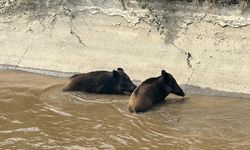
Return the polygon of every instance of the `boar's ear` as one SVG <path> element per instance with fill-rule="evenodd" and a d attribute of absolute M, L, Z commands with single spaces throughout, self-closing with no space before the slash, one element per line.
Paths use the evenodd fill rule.
<path fill-rule="evenodd" d="M 119 80 L 121 76 L 120 75 L 118 71 L 114 70 L 113 71 L 112 73 L 114 78 L 118 80 Z"/>
<path fill-rule="evenodd" d="M 121 67 L 117 68 L 118 71 L 120 71 L 124 72 L 123 68 L 119 68 Z"/>
<path fill-rule="evenodd" d="M 164 70 L 162 70 L 161 73 L 162 76 L 165 81 L 169 81 L 170 79 L 170 75 Z"/>
<path fill-rule="evenodd" d="M 162 69 L 161 74 L 163 77 L 167 77 L 168 75 L 166 71 L 164 69 L 163 71 Z"/>

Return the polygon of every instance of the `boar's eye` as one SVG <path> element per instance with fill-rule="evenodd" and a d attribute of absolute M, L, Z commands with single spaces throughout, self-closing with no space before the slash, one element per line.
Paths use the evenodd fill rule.
<path fill-rule="evenodd" d="M 128 76 L 124 75 L 123 80 L 125 81 L 129 81 L 129 80 Z"/>
<path fill-rule="evenodd" d="M 128 75 L 126 74 L 121 75 L 123 76 L 123 81 L 126 82 L 131 82 L 131 81 Z"/>

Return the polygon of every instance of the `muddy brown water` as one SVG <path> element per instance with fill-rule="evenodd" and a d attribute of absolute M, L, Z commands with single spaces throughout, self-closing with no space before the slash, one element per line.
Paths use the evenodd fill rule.
<path fill-rule="evenodd" d="M 232 99 L 220 97 L 210 97 L 194 95 L 187 95 L 185 99 L 172 96 L 168 97 L 166 103 L 159 105 L 150 111 L 145 113 L 135 114 L 129 113 L 127 109 L 128 96 L 102 95 L 89 94 L 76 92 L 62 92 L 62 88 L 67 81 L 67 79 L 53 77 L 29 73 L 13 71 L 0 71 L 0 149 L 92 149 L 163 149 L 174 150 L 178 149 L 203 150 L 228 150 L 233 149 L 246 150 L 250 150 L 250 101 L 246 99 Z"/>

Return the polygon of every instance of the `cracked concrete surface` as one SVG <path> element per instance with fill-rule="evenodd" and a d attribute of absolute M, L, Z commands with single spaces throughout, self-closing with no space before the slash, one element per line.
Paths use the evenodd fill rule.
<path fill-rule="evenodd" d="M 74 31 L 72 26 L 70 26 L 70 33 L 77 38 L 80 44 L 86 47 L 87 46 L 83 41 L 79 35 Z"/>
<path fill-rule="evenodd" d="M 4 68 L 15 69 L 48 73 L 49 71 L 68 72 L 85 72 L 102 69 L 109 70 L 122 66 L 132 79 L 141 81 L 149 77 L 160 75 L 162 69 L 172 73 L 180 84 L 192 87 L 194 92 L 198 93 L 197 87 L 229 92 L 246 93 L 250 94 L 250 81 L 249 77 L 250 71 L 250 33 L 249 18 L 245 16 L 228 15 L 224 14 L 217 16 L 213 13 L 191 13 L 190 8 L 169 13 L 169 17 L 174 17 L 178 19 L 174 20 L 176 29 L 169 28 L 170 35 L 161 34 L 155 29 L 142 19 L 147 14 L 146 10 L 128 7 L 124 11 L 120 2 L 111 7 L 109 4 L 103 6 L 90 4 L 64 8 L 46 13 L 48 16 L 36 19 L 30 19 L 29 14 L 24 14 L 17 16 L 0 16 L 0 63 Z M 220 95 L 212 90 L 211 90 L 214 95 Z M 67 13 L 63 12 L 68 9 Z M 207 90 L 202 92 L 207 93 Z"/>
<path fill-rule="evenodd" d="M 24 53 L 21 57 L 17 64 L 16 63 L 16 67 L 18 67 L 22 60 L 25 54 L 26 54 L 29 49 L 26 49 Z"/>
<path fill-rule="evenodd" d="M 26 54 L 29 50 L 32 50 L 32 45 L 35 40 L 35 34 L 32 40 L 31 41 L 29 46 L 28 44 L 28 46 L 21 57 L 16 65 L 17 68 L 21 62 Z M 32 30 L 30 27 L 28 31 L 29 31 L 33 31 Z M 25 32 L 26 34 L 27 32 L 27 31 Z"/>

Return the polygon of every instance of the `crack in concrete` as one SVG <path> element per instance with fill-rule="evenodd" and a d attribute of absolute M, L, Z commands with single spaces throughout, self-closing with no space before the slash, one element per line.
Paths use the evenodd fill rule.
<path fill-rule="evenodd" d="M 57 13 L 55 13 L 51 16 L 50 20 L 51 19 L 49 23 L 46 25 L 51 29 L 49 30 L 54 29 L 54 25 L 56 24 L 58 14 L 59 15 L 63 13 L 61 12 Z M 47 28 L 46 26 L 45 28 Z"/>
<path fill-rule="evenodd" d="M 87 46 L 82 40 L 80 36 L 73 30 L 72 23 L 71 22 L 73 21 L 70 21 L 69 25 L 70 27 L 70 34 L 71 34 L 77 38 L 79 43 L 84 46 L 87 47 Z"/>
<path fill-rule="evenodd" d="M 192 58 L 191 53 L 187 52 L 187 58 L 186 59 L 188 67 L 192 68 L 192 66 L 190 62 L 191 58 Z"/>
<path fill-rule="evenodd" d="M 75 16 L 72 11 L 72 10 L 64 8 L 64 10 L 66 10 L 71 13 L 68 15 L 69 17 L 69 24 L 68 22 L 70 30 L 70 34 L 71 34 L 77 38 L 80 45 L 82 45 L 86 47 L 88 46 L 83 42 L 83 41 L 79 35 L 78 36 L 77 31 L 76 33 L 73 29 L 72 21 L 75 17 Z"/>
<path fill-rule="evenodd" d="M 30 49 L 31 51 L 31 47 L 35 39 L 35 35 L 32 40 L 30 45 L 28 45 L 25 51 L 21 57 L 18 62 L 15 66 L 15 70 L 18 66 L 19 68 L 19 65 L 23 59 L 23 58 Z"/>
<path fill-rule="evenodd" d="M 29 49 L 30 48 L 27 48 L 21 57 L 16 66 L 17 68 L 21 62 L 23 58 L 26 54 Z"/>
<path fill-rule="evenodd" d="M 52 16 L 53 18 L 50 23 L 52 25 L 55 23 L 57 18 L 56 18 L 59 13 L 57 13 Z"/>
<path fill-rule="evenodd" d="M 192 66 L 191 62 L 189 61 L 193 58 L 192 57 L 191 53 L 187 52 L 184 50 L 175 45 L 171 40 L 170 43 L 171 44 L 178 50 L 183 54 L 185 54 L 187 56 L 186 59 L 187 64 L 188 68 L 191 68 L 192 70 L 192 72 L 188 78 L 186 84 L 185 84 L 186 86 L 192 77 L 195 71 L 195 70 Z"/>
<path fill-rule="evenodd" d="M 29 27 L 28 30 L 25 31 L 25 33 L 32 32 L 33 31 L 31 27 Z"/>
<path fill-rule="evenodd" d="M 185 54 L 187 56 L 186 59 L 187 64 L 188 68 L 192 68 L 192 66 L 191 61 L 192 57 L 191 53 L 187 52 L 184 50 L 175 45 L 171 40 L 170 43 L 172 45 L 183 54 Z"/>
<path fill-rule="evenodd" d="M 187 55 L 187 52 L 184 50 L 175 45 L 171 40 L 170 43 L 172 45 L 183 54 Z"/>
<path fill-rule="evenodd" d="M 82 40 L 80 36 L 74 31 L 73 30 L 71 27 L 70 33 L 75 36 L 78 40 L 80 44 L 86 47 L 88 46 L 82 41 Z"/>
<path fill-rule="evenodd" d="M 189 85 L 188 84 L 193 75 L 195 71 L 196 70 L 192 69 L 192 72 L 188 78 L 188 79 L 185 85 Z"/>

